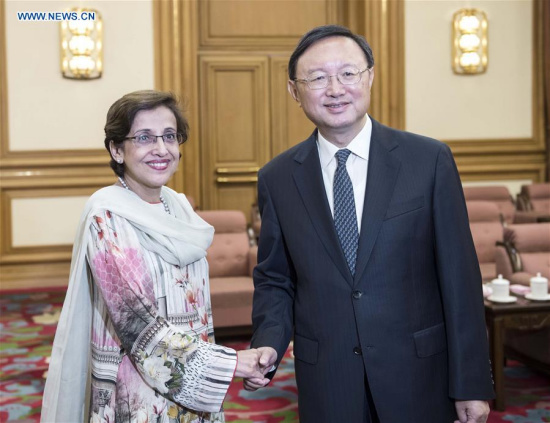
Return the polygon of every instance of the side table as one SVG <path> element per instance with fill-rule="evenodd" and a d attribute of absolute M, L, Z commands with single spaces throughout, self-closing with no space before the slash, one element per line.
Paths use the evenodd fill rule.
<path fill-rule="evenodd" d="M 504 366 L 504 330 L 509 329 L 531 330 L 546 327 L 550 327 L 550 302 L 537 302 L 528 300 L 522 297 L 518 297 L 518 301 L 510 304 L 495 303 L 485 299 L 485 316 L 489 334 L 490 353 L 496 394 L 495 405 L 495 410 L 502 411 L 505 409 L 505 398 L 503 374 Z"/>

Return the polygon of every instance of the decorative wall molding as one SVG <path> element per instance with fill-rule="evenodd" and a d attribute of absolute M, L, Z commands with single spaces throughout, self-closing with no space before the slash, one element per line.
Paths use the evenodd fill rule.
<path fill-rule="evenodd" d="M 232 3 L 209 0 L 199 1 L 200 47 L 204 49 L 233 49 L 241 50 L 245 49 L 258 50 L 292 50 L 299 39 L 307 29 L 327 23 L 337 23 L 341 21 L 341 12 L 343 1 L 323 0 L 312 2 L 286 2 L 282 5 L 280 1 L 266 0 L 261 2 L 246 0 Z M 239 23 L 235 24 L 223 25 L 227 22 L 233 22 L 227 18 L 228 7 L 237 18 L 247 23 L 246 32 Z"/>
<path fill-rule="evenodd" d="M 28 263 L 12 265 L 8 264 L 2 265 L 2 276 L 0 286 L 1 291 L 8 290 L 36 289 L 39 287 L 42 289 L 48 287 L 66 287 L 68 282 L 70 267 L 70 261 L 56 262 L 49 261 L 41 263 Z"/>
<path fill-rule="evenodd" d="M 530 154 L 498 155 L 492 154 L 463 156 L 455 155 L 458 169 L 463 181 L 518 180 L 530 180 L 534 182 L 544 182 L 547 163 L 545 156 L 542 152 L 541 154 Z"/>
<path fill-rule="evenodd" d="M 59 185 L 53 188 L 51 184 L 46 184 L 42 187 L 21 184 L 8 188 L 2 186 L 2 190 L 0 190 L 1 208 L 0 215 L 0 231 L 3 233 L 0 244 L 0 264 L 38 263 L 70 261 L 72 246 L 70 245 L 55 244 L 44 246 L 33 246 L 17 247 L 13 245 L 13 233 L 12 202 L 17 199 L 34 198 L 66 197 L 75 196 L 88 196 L 104 185 L 86 184 L 81 182 L 81 186 L 77 187 L 73 182 L 68 183 L 65 187 Z M 60 215 L 55 217 L 58 221 L 62 221 L 62 212 L 60 209 Z"/>

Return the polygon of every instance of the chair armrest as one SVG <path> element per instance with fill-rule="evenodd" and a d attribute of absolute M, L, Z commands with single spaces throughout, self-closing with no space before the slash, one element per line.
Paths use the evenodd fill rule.
<path fill-rule="evenodd" d="M 514 214 L 514 219 L 513 223 L 534 223 L 543 222 L 550 217 L 547 212 L 530 210 L 532 211 L 516 211 Z"/>
<path fill-rule="evenodd" d="M 513 240 L 509 240 L 511 241 L 499 242 L 496 243 L 497 247 L 497 263 L 499 260 L 502 265 L 502 258 L 500 261 L 498 256 L 502 256 L 502 254 L 498 252 L 504 250 L 508 259 L 508 264 L 510 265 L 512 273 L 515 273 L 523 271 L 523 266 L 520 255 L 514 245 Z M 498 269 L 499 266 L 497 264 L 497 272 L 501 273 Z M 509 268 L 506 265 L 505 268 Z"/>
<path fill-rule="evenodd" d="M 248 261 L 249 269 L 248 267 L 249 275 L 250 277 L 251 275 L 252 277 L 254 268 L 257 264 L 257 255 L 258 247 L 256 246 L 252 246 L 249 251 L 248 256 Z"/>
<path fill-rule="evenodd" d="M 532 205 L 528 197 L 527 197 L 521 193 L 517 195 L 517 200 L 516 202 L 517 210 L 525 211 L 529 211 L 533 210 Z"/>

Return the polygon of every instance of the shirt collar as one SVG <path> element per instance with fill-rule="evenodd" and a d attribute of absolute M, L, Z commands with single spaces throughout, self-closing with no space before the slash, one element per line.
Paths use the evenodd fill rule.
<path fill-rule="evenodd" d="M 350 142 L 346 148 L 350 150 L 355 155 L 365 160 L 368 160 L 372 129 L 372 122 L 369 116 L 367 114 L 367 120 L 364 126 L 354 139 Z M 339 148 L 324 138 L 318 130 L 318 133 L 317 143 L 320 157 L 321 168 L 325 168 L 334 157 Z"/>

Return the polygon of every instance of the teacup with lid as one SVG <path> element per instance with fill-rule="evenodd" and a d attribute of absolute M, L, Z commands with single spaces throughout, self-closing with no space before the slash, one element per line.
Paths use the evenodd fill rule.
<path fill-rule="evenodd" d="M 487 298 L 491 301 L 498 302 L 513 302 L 517 300 L 517 298 L 513 296 L 510 296 L 509 291 L 510 282 L 506 279 L 499 273 L 498 278 L 492 280 L 491 284 L 492 290 L 492 294 Z"/>
<path fill-rule="evenodd" d="M 526 297 L 530 299 L 534 299 L 545 300 L 550 299 L 548 292 L 548 279 L 542 276 L 540 272 L 536 276 L 531 278 L 530 281 L 531 293 Z"/>

